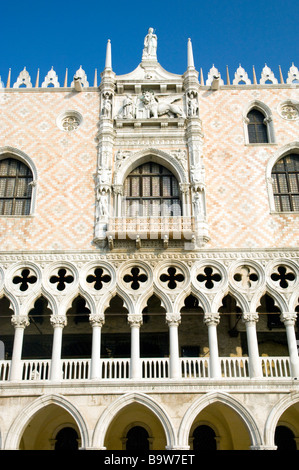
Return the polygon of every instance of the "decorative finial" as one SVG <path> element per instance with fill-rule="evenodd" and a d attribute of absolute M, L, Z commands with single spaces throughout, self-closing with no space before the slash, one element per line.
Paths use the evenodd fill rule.
<path fill-rule="evenodd" d="M 257 84 L 256 73 L 255 72 L 255 68 L 253 65 L 253 83 L 256 84 Z"/>
<path fill-rule="evenodd" d="M 230 79 L 228 66 L 226 66 L 226 70 L 227 80 L 227 85 L 230 85 Z"/>
<path fill-rule="evenodd" d="M 112 69 L 112 63 L 111 46 L 111 42 L 109 38 L 108 40 L 106 50 L 106 54 L 105 69 Z"/>
<path fill-rule="evenodd" d="M 188 61 L 188 69 L 190 68 L 194 68 L 194 61 L 193 54 L 192 43 L 190 38 L 188 38 L 188 45 L 187 49 Z"/>
<path fill-rule="evenodd" d="M 282 72 L 281 67 L 279 64 L 279 69 L 280 79 L 280 83 L 283 84 L 284 82 Z"/>
<path fill-rule="evenodd" d="M 94 87 L 97 87 L 97 69 L 95 69 L 94 82 Z"/>
<path fill-rule="evenodd" d="M 37 70 L 37 74 L 35 88 L 38 88 L 39 86 L 39 69 Z"/>
<path fill-rule="evenodd" d="M 67 85 L 68 73 L 68 69 L 66 68 L 65 78 L 64 82 L 64 86 L 66 89 Z"/>

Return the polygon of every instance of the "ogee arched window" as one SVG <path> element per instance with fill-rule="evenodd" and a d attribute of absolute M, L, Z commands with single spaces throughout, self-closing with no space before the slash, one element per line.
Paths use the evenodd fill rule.
<path fill-rule="evenodd" d="M 248 123 L 248 137 L 249 143 L 269 143 L 267 125 L 265 121 L 265 115 L 260 111 L 256 109 L 252 109 L 247 115 Z"/>
<path fill-rule="evenodd" d="M 148 162 L 134 169 L 126 178 L 124 187 L 125 205 L 126 217 L 139 217 L 181 216 L 181 207 L 179 185 L 177 179 L 168 169 L 163 166 L 153 162 Z"/>
<path fill-rule="evenodd" d="M 299 154 L 289 154 L 277 161 L 272 170 L 273 186 L 273 193 L 276 211 L 299 211 Z"/>
<path fill-rule="evenodd" d="M 17 159 L 11 158 L 7 158 L 0 160 L 0 215 L 29 215 L 30 213 L 32 189 L 31 183 L 33 180 L 33 176 L 29 167 Z"/>

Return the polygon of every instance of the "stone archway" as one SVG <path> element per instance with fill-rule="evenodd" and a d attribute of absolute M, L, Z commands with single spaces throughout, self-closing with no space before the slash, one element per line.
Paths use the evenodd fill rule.
<path fill-rule="evenodd" d="M 58 395 L 51 395 L 47 396 L 43 396 L 37 399 L 25 408 L 22 411 L 15 420 L 9 430 L 4 447 L 5 450 L 53 450 L 55 446 L 53 439 L 56 430 L 66 427 L 72 427 L 78 434 L 78 447 L 84 448 L 88 448 L 89 437 L 85 421 L 79 412 L 72 403 L 68 402 L 65 398 Z"/>
<path fill-rule="evenodd" d="M 261 438 L 256 423 L 249 413 L 239 401 L 225 393 L 214 392 L 201 397 L 193 403 L 183 418 L 179 431 L 178 438 L 178 444 L 182 447 L 192 446 L 192 438 L 194 430 L 200 425 L 206 425 L 214 430 L 217 444 L 217 450 L 248 450 L 261 445 Z"/>
<path fill-rule="evenodd" d="M 168 416 L 161 406 L 152 398 L 144 394 L 136 393 L 129 393 L 115 400 L 103 413 L 96 426 L 93 438 L 93 448 L 97 449 L 118 450 L 123 450 L 127 430 L 136 425 L 142 426 L 147 429 L 151 438 L 151 446 L 152 450 L 161 450 L 174 448 L 176 445 L 176 438 L 173 427 Z"/>

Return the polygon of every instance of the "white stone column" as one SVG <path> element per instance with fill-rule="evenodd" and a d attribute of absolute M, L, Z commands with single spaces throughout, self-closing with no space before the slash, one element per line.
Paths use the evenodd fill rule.
<path fill-rule="evenodd" d="M 210 378 L 221 378 L 221 372 L 219 356 L 218 347 L 217 330 L 217 326 L 220 321 L 220 316 L 218 312 L 216 313 L 206 313 L 204 316 L 204 322 L 208 328 L 208 335 L 210 355 Z"/>
<path fill-rule="evenodd" d="M 176 379 L 181 378 L 180 360 L 179 353 L 179 349 L 178 328 L 181 320 L 180 313 L 176 314 L 176 313 L 166 314 L 166 322 L 168 323 L 169 331 L 169 372 L 170 378 Z"/>
<path fill-rule="evenodd" d="M 261 377 L 263 376 L 262 371 L 261 363 L 259 355 L 258 343 L 257 339 L 256 324 L 259 318 L 257 313 L 243 313 L 243 317 L 242 317 L 246 327 L 247 341 L 249 360 L 249 366 L 250 378 Z"/>
<path fill-rule="evenodd" d="M 299 377 L 299 360 L 297 347 L 295 329 L 295 325 L 297 314 L 289 312 L 284 312 L 286 313 L 282 313 L 280 317 L 285 326 L 286 330 L 288 345 L 290 361 L 291 371 L 292 377 Z"/>
<path fill-rule="evenodd" d="M 51 366 L 50 381 L 60 381 L 62 378 L 61 357 L 62 339 L 62 334 L 64 326 L 66 326 L 67 322 L 66 316 L 62 315 L 52 315 L 50 319 L 52 325 L 54 329 L 53 338 L 52 353 Z"/>
<path fill-rule="evenodd" d="M 11 319 L 12 324 L 15 328 L 13 348 L 11 365 L 10 374 L 10 381 L 18 381 L 22 379 L 22 361 L 21 363 L 24 332 L 25 329 L 30 323 L 27 315 L 13 315 Z"/>
<path fill-rule="evenodd" d="M 130 324 L 131 332 L 131 347 L 130 370 L 130 378 L 135 379 L 140 379 L 141 377 L 140 349 L 140 327 L 142 324 L 142 314 L 128 314 L 128 323 Z"/>
<path fill-rule="evenodd" d="M 90 323 L 92 326 L 92 341 L 91 364 L 91 369 L 90 378 L 93 379 L 101 378 L 100 357 L 101 359 L 101 330 L 103 325 L 105 321 L 103 314 L 91 314 L 89 318 Z"/>

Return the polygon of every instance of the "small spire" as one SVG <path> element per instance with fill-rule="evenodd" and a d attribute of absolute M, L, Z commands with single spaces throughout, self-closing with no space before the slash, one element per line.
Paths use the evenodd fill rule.
<path fill-rule="evenodd" d="M 10 88 L 11 74 L 11 69 L 9 69 L 7 82 L 6 87 L 6 88 Z"/>
<path fill-rule="evenodd" d="M 112 69 L 112 64 L 111 47 L 111 42 L 109 38 L 108 40 L 106 50 L 106 54 L 105 69 Z"/>
<path fill-rule="evenodd" d="M 204 85 L 204 81 L 202 67 L 200 70 L 200 83 L 203 87 Z"/>
<path fill-rule="evenodd" d="M 67 83 L 68 73 L 68 69 L 66 68 L 65 78 L 64 83 L 64 87 L 67 87 Z"/>
<path fill-rule="evenodd" d="M 97 69 L 95 69 L 94 82 L 94 87 L 97 87 Z"/>
<path fill-rule="evenodd" d="M 193 54 L 192 43 L 190 38 L 188 38 L 187 57 L 188 55 L 188 69 L 190 68 L 194 68 L 194 61 Z"/>
<path fill-rule="evenodd" d="M 226 66 L 226 71 L 227 81 L 227 85 L 230 85 L 230 80 L 228 66 Z"/>
<path fill-rule="evenodd" d="M 279 67 L 280 81 L 282 85 L 284 82 L 282 72 L 281 67 L 279 64 Z"/>
<path fill-rule="evenodd" d="M 35 87 L 36 88 L 40 87 L 39 86 L 39 68 L 37 71 L 37 75 Z"/>
<path fill-rule="evenodd" d="M 256 73 L 255 72 L 255 68 L 253 65 L 253 83 L 256 84 L 257 84 Z"/>

